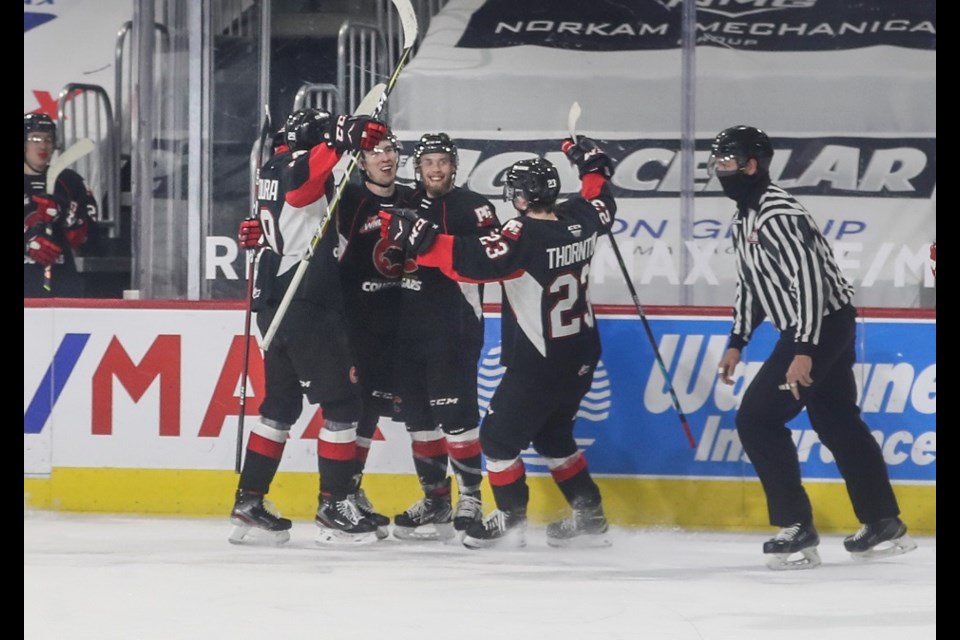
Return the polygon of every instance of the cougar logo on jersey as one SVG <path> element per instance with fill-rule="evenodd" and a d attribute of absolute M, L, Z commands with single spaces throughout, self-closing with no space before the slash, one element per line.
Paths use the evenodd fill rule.
<path fill-rule="evenodd" d="M 375 266 L 378 272 L 387 278 L 398 278 L 406 271 L 408 272 L 416 269 L 415 260 L 405 258 L 403 249 L 389 240 L 381 238 L 374 247 L 372 258 Z"/>
<path fill-rule="evenodd" d="M 276 201 L 279 189 L 279 181 L 275 179 L 258 179 L 258 199 L 263 200 L 269 200 Z"/>

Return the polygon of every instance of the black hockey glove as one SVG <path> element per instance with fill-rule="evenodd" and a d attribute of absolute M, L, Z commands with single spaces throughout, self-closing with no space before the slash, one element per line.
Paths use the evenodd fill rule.
<path fill-rule="evenodd" d="M 579 136 L 576 142 L 570 138 L 563 140 L 561 148 L 571 163 L 577 166 L 581 178 L 585 175 L 591 173 L 599 173 L 608 179 L 614 174 L 614 168 L 611 158 L 590 138 Z"/>
<path fill-rule="evenodd" d="M 357 116 L 341 115 L 332 121 L 324 136 L 326 143 L 340 152 L 368 150 L 375 148 L 387 134 L 388 130 L 385 124 L 380 121 L 368 116 Z"/>
<path fill-rule="evenodd" d="M 420 217 L 414 209 L 399 209 L 381 210 L 378 214 L 381 220 L 381 235 L 392 242 L 417 255 L 423 254 L 431 247 L 439 231 L 439 227 L 434 223 Z"/>

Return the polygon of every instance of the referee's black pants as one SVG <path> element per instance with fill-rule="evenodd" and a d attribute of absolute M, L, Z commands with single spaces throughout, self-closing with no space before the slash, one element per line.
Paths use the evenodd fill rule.
<path fill-rule="evenodd" d="M 786 372 L 796 353 L 793 331 L 782 333 L 771 354 L 745 392 L 736 419 L 737 430 L 745 451 L 755 468 L 767 498 L 769 521 L 773 526 L 784 527 L 797 523 L 812 523 L 812 510 L 808 496 L 802 485 L 797 448 L 786 425 L 806 407 L 810 422 L 821 443 L 831 451 L 845 483 L 856 517 L 864 524 L 900 514 L 880 447 L 861 418 L 852 366 L 855 360 L 856 311 L 851 305 L 824 317 L 819 344 L 813 355 L 812 387 L 799 387 L 800 399 L 796 400 L 791 392 L 778 389 L 785 381 Z"/>

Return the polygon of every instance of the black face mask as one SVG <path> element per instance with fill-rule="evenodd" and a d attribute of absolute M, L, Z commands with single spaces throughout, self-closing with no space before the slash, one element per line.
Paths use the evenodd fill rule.
<path fill-rule="evenodd" d="M 739 203 L 747 199 L 763 181 L 762 177 L 762 173 L 758 172 L 751 176 L 749 176 L 742 172 L 738 172 L 731 175 L 718 177 L 725 195 Z"/>

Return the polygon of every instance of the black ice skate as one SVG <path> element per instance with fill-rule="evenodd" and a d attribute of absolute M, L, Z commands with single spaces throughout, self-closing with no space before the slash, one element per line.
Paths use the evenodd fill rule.
<path fill-rule="evenodd" d="M 228 539 L 232 544 L 281 544 L 287 542 L 290 538 L 291 521 L 280 516 L 270 502 L 265 500 L 263 495 L 237 490 L 235 501 L 229 521 L 235 526 Z"/>
<path fill-rule="evenodd" d="M 376 528 L 376 537 L 381 540 L 389 537 L 389 530 L 390 518 L 377 512 L 361 487 L 356 490 L 356 491 L 348 496 L 349 500 L 353 501 L 362 516 L 371 522 Z"/>
<path fill-rule="evenodd" d="M 810 569 L 822 564 L 817 549 L 819 542 L 819 536 L 812 524 L 804 524 L 796 523 L 779 531 L 774 538 L 765 542 L 763 546 L 763 553 L 770 555 L 767 561 L 767 566 L 774 570 Z"/>
<path fill-rule="evenodd" d="M 611 545 L 608 535 L 608 524 L 601 505 L 593 507 L 574 508 L 573 513 L 569 518 L 556 522 L 548 524 L 546 532 L 548 545 L 555 547 L 575 546 L 580 547 L 599 547 Z"/>
<path fill-rule="evenodd" d="M 337 500 L 329 496 L 323 496 L 315 520 L 318 529 L 316 540 L 317 545 L 360 545 L 372 543 L 377 540 L 377 526 L 362 515 L 354 502 L 347 498 Z"/>
<path fill-rule="evenodd" d="M 505 511 L 494 510 L 485 520 L 473 522 L 466 530 L 463 540 L 464 546 L 471 549 L 477 549 L 498 546 L 524 547 L 527 524 L 526 511 L 516 510 Z"/>
<path fill-rule="evenodd" d="M 467 529 L 472 523 L 481 521 L 483 516 L 483 509 L 481 497 L 479 492 L 473 493 L 462 493 L 459 497 L 454 514 L 453 521 L 453 527 L 458 537 L 462 540 L 464 534 Z"/>
<path fill-rule="evenodd" d="M 422 499 L 413 505 L 404 512 L 395 516 L 394 521 L 393 532 L 395 537 L 402 540 L 451 540 L 454 536 L 452 521 L 453 517 L 449 490 L 450 482 L 449 477 L 439 488 L 432 491 Z"/>
<path fill-rule="evenodd" d="M 858 532 L 844 539 L 844 547 L 856 559 L 864 560 L 903 554 L 916 549 L 917 545 L 907 533 L 907 527 L 898 517 L 880 519 L 878 522 L 864 524 Z"/>

